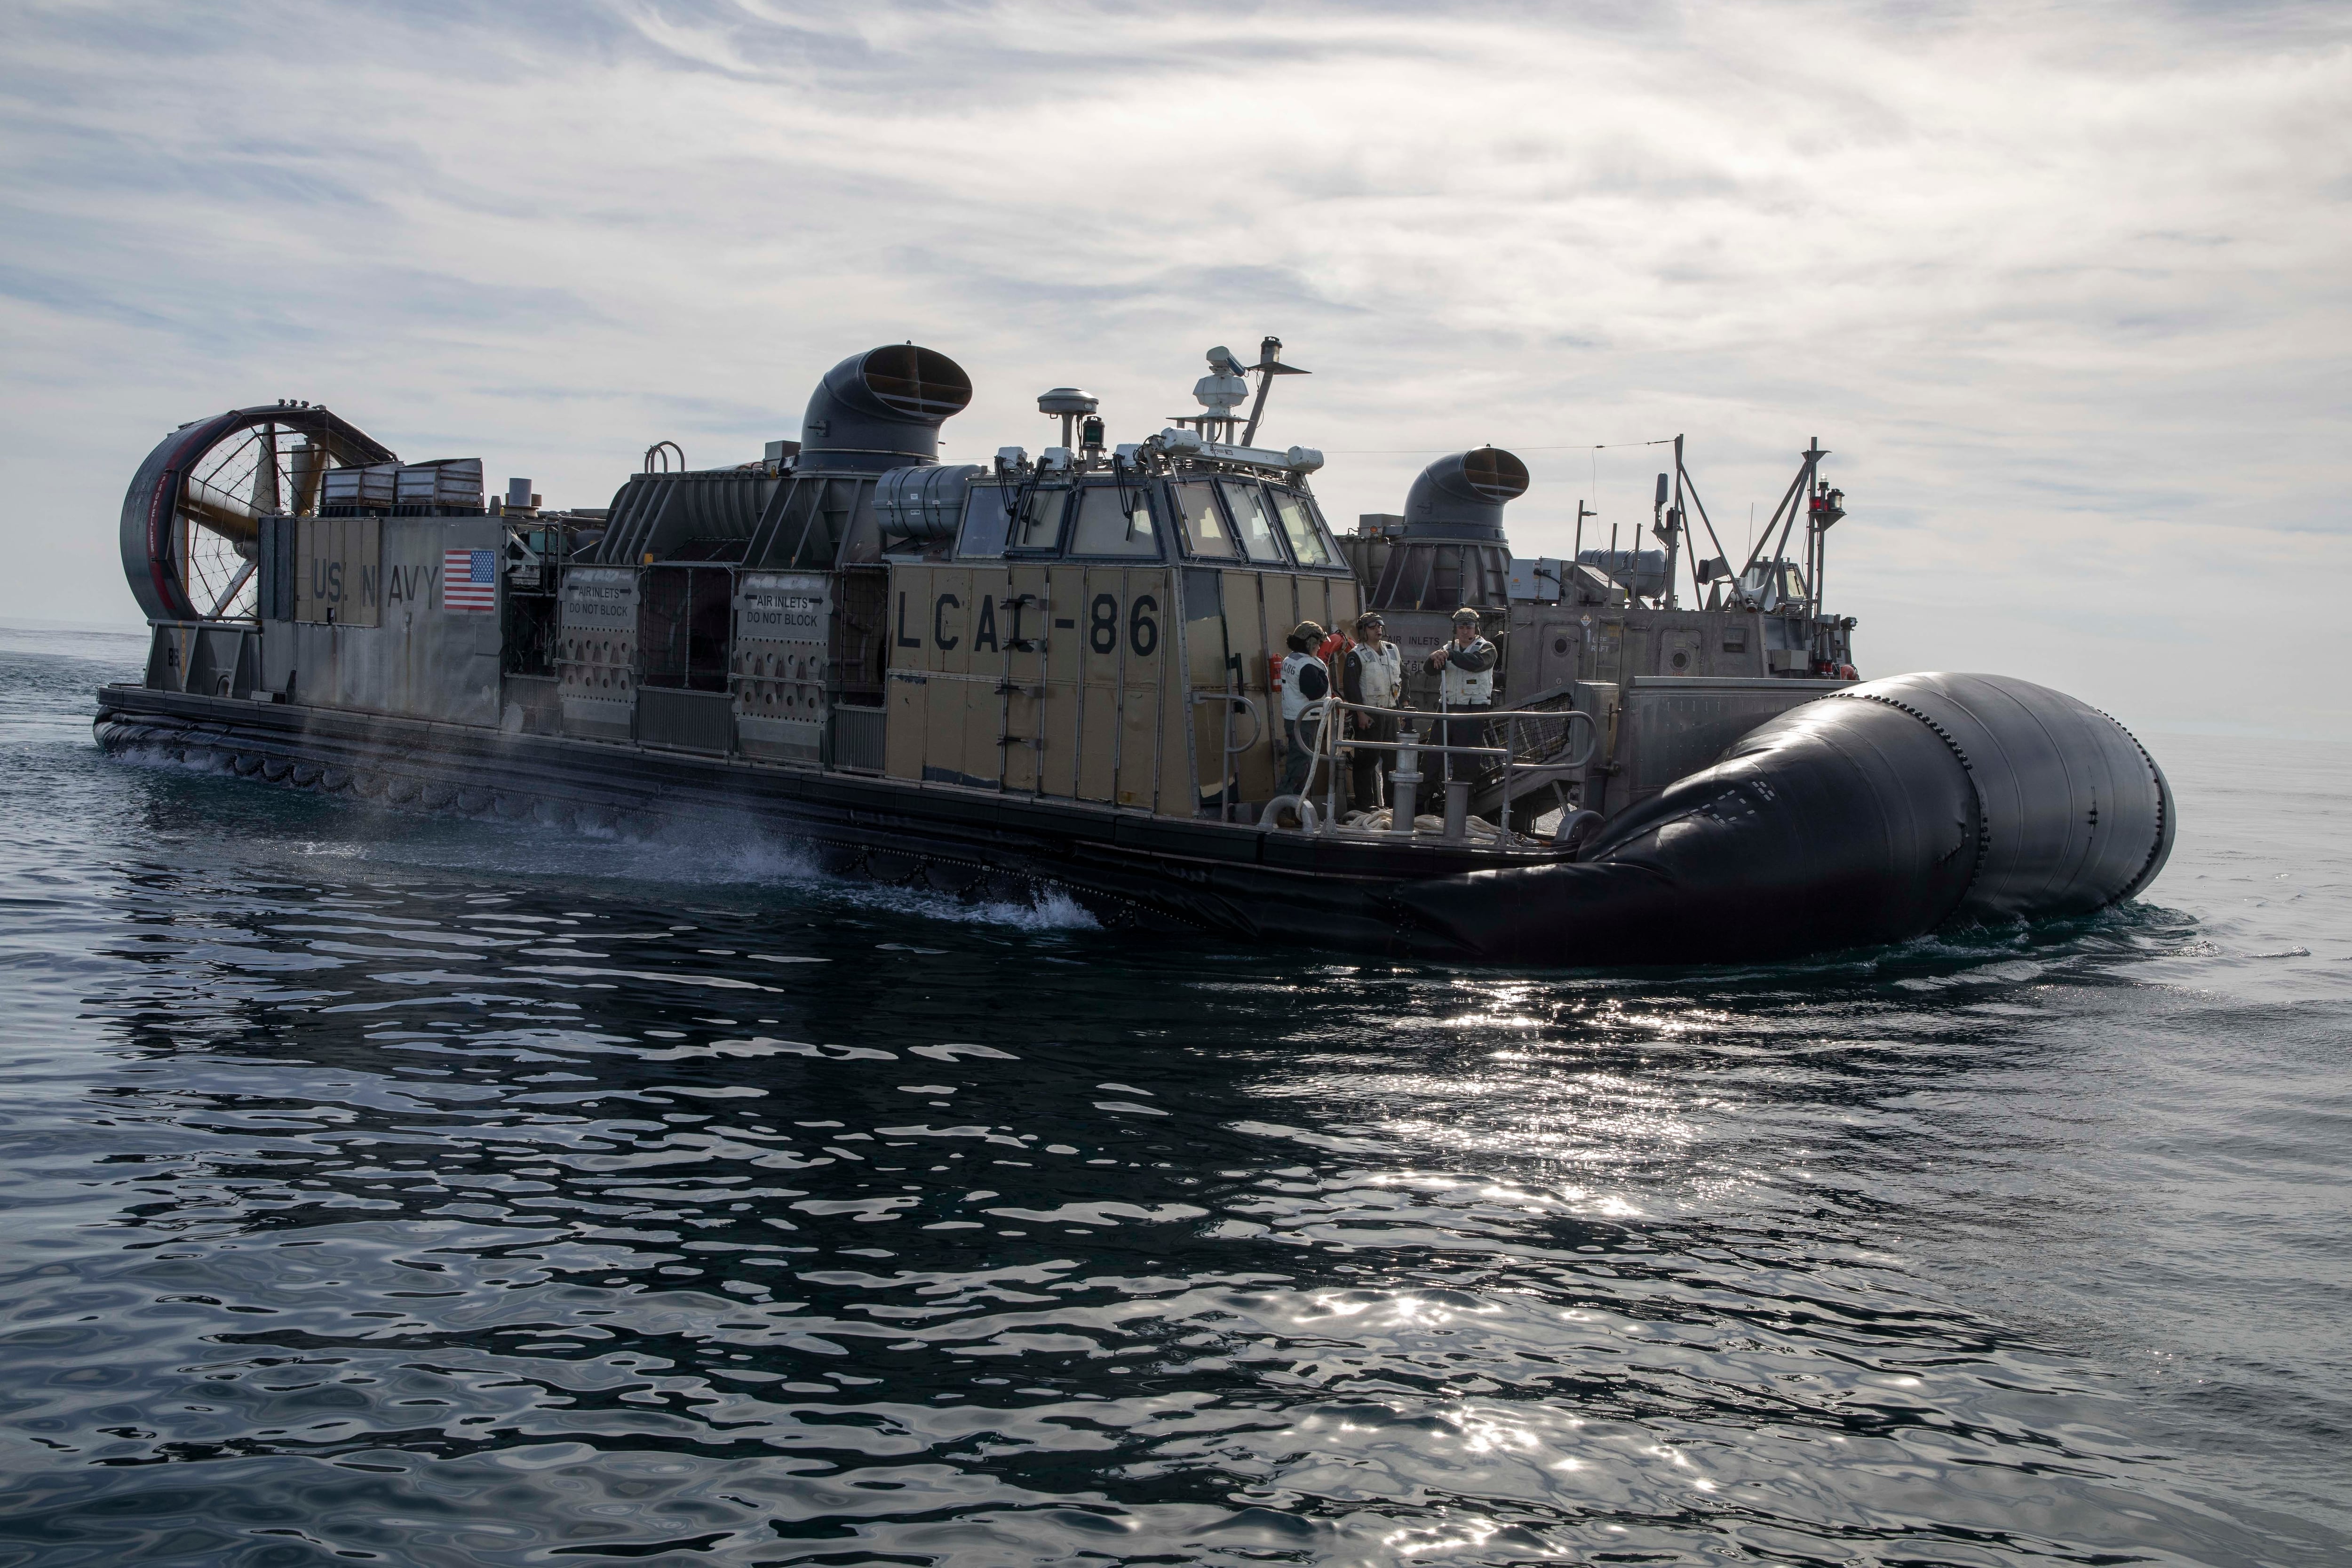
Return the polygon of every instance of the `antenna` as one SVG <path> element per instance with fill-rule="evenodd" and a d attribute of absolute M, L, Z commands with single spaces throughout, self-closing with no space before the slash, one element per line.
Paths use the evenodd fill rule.
<path fill-rule="evenodd" d="M 1677 555 L 1678 511 L 1666 510 L 1673 479 L 1663 471 L 1657 474 L 1654 490 L 1653 531 L 1665 546 L 1664 589 L 1659 600 L 1664 607 L 1672 608 L 1675 603 L 1675 572 Z"/>
<path fill-rule="evenodd" d="M 1094 395 L 1076 387 L 1064 386 L 1051 389 L 1038 396 L 1038 411 L 1049 416 L 1059 416 L 1062 428 L 1062 446 L 1066 450 L 1073 447 L 1074 423 L 1080 417 L 1095 416 L 1100 401 Z"/>
<path fill-rule="evenodd" d="M 1276 375 L 1312 374 L 1300 368 L 1281 363 L 1278 359 L 1283 346 L 1279 338 L 1269 335 L 1262 340 L 1260 359 L 1256 364 L 1245 368 L 1258 373 L 1260 379 L 1252 408 L 1241 442 L 1244 447 L 1254 444 L 1260 426 L 1272 380 Z"/>
<path fill-rule="evenodd" d="M 1192 394 L 1203 411 L 1188 420 L 1179 419 L 1177 424 L 1192 423 L 1206 439 L 1233 440 L 1233 427 L 1238 418 L 1233 411 L 1248 395 L 1247 382 L 1242 373 L 1247 368 L 1222 345 L 1210 349 L 1205 356 L 1212 373 L 1197 381 Z"/>

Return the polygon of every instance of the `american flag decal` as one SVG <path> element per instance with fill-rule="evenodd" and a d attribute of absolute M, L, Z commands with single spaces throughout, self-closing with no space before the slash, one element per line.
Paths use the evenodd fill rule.
<path fill-rule="evenodd" d="M 443 580 L 444 610 L 454 611 L 491 611 L 495 610 L 496 552 L 487 549 L 454 549 L 445 552 Z"/>

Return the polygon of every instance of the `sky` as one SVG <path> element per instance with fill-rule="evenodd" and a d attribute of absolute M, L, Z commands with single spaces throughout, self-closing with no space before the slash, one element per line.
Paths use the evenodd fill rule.
<path fill-rule="evenodd" d="M 603 505 L 656 438 L 677 440 L 695 467 L 746 461 L 797 429 L 810 386 L 835 361 L 883 342 L 919 341 L 963 364 L 977 392 L 944 437 L 949 461 L 1050 443 L 1035 395 L 1072 384 L 1099 395 L 1113 441 L 1139 439 L 1187 410 L 1208 347 L 1279 336 L 1306 375 L 1277 384 L 1261 443 L 1326 450 L 1316 487 L 1335 523 L 1400 508 L 1413 472 L 1442 453 L 1491 442 L 1521 454 L 1534 482 L 1507 519 L 1518 553 L 1567 553 L 1580 500 L 1629 533 L 1646 523 L 1661 439 L 1683 433 L 1699 493 L 1735 551 L 1818 437 L 1850 512 L 1830 537 L 1829 607 L 1854 616 L 1861 673 L 1981 668 L 2042 680 L 2187 745 L 2244 731 L 2352 737 L 2344 605 L 2352 565 L 2352 5 L 2132 3 L 1040 5 L 743 1 L 0 4 L 0 520 L 19 596 L 0 617 L 136 623 L 115 543 L 122 490 L 148 448 L 182 421 L 280 396 L 324 403 L 410 459 L 478 456 L 561 505 Z"/>

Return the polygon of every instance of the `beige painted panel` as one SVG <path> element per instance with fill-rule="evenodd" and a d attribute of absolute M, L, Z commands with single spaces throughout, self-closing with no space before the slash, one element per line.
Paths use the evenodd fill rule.
<path fill-rule="evenodd" d="M 1007 693 L 988 692 L 990 699 L 997 704 L 998 721 L 1006 743 L 1003 746 L 1002 778 L 1005 790 L 1029 793 L 1039 789 L 1039 748 L 1030 742 L 1041 738 L 1045 704 L 1034 685 Z"/>
<path fill-rule="evenodd" d="M 922 721 L 924 728 L 923 749 L 924 777 L 934 778 L 940 773 L 961 775 L 970 774 L 963 742 L 969 682 L 943 678 L 930 679 L 926 685 Z"/>
<path fill-rule="evenodd" d="M 967 666 L 976 679 L 967 697 L 965 731 L 969 774 L 1003 785 L 1009 761 L 1034 756 L 1032 749 L 1002 744 L 1007 734 L 1026 737 L 1033 732 L 1025 726 L 1008 729 L 1007 695 L 1003 689 L 1007 672 L 1005 600 L 1010 591 L 1010 574 L 1002 568 L 973 568 L 963 573 L 962 636 Z"/>
<path fill-rule="evenodd" d="M 1328 632 L 1347 629 L 1336 625 L 1332 617 L 1329 593 L 1330 579 L 1319 577 L 1300 577 L 1293 580 L 1299 616 L 1313 619 Z"/>
<path fill-rule="evenodd" d="M 927 566 L 895 565 L 891 567 L 885 629 L 888 641 L 888 668 L 929 671 L 939 669 L 938 650 L 932 647 L 929 633 L 929 611 L 932 601 L 933 569 Z"/>
<path fill-rule="evenodd" d="M 1003 597 L 1027 600 L 1016 606 L 1000 609 L 1000 631 L 1016 679 L 1032 680 L 1043 678 L 1047 646 L 1052 634 L 1052 574 L 1045 567 L 1023 565 L 1013 568 L 1005 574 L 1009 584 Z M 1026 641 L 1033 646 L 1024 651 L 1013 646 L 1017 641 Z"/>
<path fill-rule="evenodd" d="M 960 762 L 953 765 L 968 780 L 994 785 L 1000 782 L 1004 748 L 998 743 L 1002 731 L 1003 705 L 994 681 L 958 680 L 961 700 L 956 706 Z"/>
<path fill-rule="evenodd" d="M 1076 798 L 1106 802 L 1112 798 L 1116 777 L 1114 761 L 1118 731 L 1119 689 L 1114 686 L 1088 682 L 1076 689 L 1080 751 L 1076 767 Z"/>
<path fill-rule="evenodd" d="M 1160 775 L 1154 809 L 1160 813 L 1190 817 L 1198 811 L 1198 768 L 1192 748 L 1194 737 L 1188 699 L 1189 684 L 1181 679 L 1176 659 L 1167 660 L 1160 691 Z M 1202 704 L 1204 710 L 1214 705 Z"/>
<path fill-rule="evenodd" d="M 1081 595 L 1076 604 L 1082 679 L 1088 685 L 1118 685 L 1122 679 L 1125 659 L 1124 615 L 1126 570 L 1114 567 L 1088 567 L 1083 571 Z"/>
<path fill-rule="evenodd" d="M 1001 574 L 996 633 L 1002 647 L 1003 679 L 1016 689 L 1001 699 L 1001 710 L 1006 714 L 1004 734 L 1025 739 L 1045 739 L 1045 750 L 1034 745 L 1005 746 L 1003 776 L 1006 789 L 1048 793 L 1044 773 L 1054 744 L 1047 731 L 1047 705 L 1043 693 L 1051 622 L 1051 585 L 1048 569 L 1038 566 L 1015 566 Z"/>
<path fill-rule="evenodd" d="M 1080 797 L 1140 805 L 1150 800 L 1150 767 L 1155 735 L 1146 732 L 1140 757 L 1128 712 L 1134 696 L 1131 684 L 1139 668 L 1159 663 L 1157 616 L 1148 639 L 1132 619 L 1138 593 L 1160 602 L 1165 594 L 1147 594 L 1144 584 L 1156 584 L 1162 574 L 1121 567 L 1092 566 L 1085 570 L 1079 612 L 1082 675 Z M 1153 648 L 1149 660 L 1137 657 L 1136 647 L 1146 643 Z"/>
<path fill-rule="evenodd" d="M 1270 641 L 1261 586 L 1265 579 L 1261 574 L 1237 571 L 1224 574 L 1225 626 L 1229 649 L 1238 659 L 1243 690 L 1255 699 L 1264 721 L 1256 743 L 1234 758 L 1238 794 L 1242 799 L 1261 801 L 1272 795 L 1277 774 L 1271 740 L 1280 733 L 1279 710 L 1272 691 L 1267 649 L 1282 646 L 1277 637 Z M 1247 739 L 1248 722 L 1245 717 L 1238 721 L 1236 739 Z"/>
<path fill-rule="evenodd" d="M 1287 613 L 1287 579 L 1259 574 L 1251 584 L 1252 628 L 1262 650 L 1248 671 L 1252 687 L 1263 686 L 1270 696 L 1275 691 L 1274 668 L 1286 651 L 1285 638 L 1292 622 Z"/>
<path fill-rule="evenodd" d="M 1120 805 L 1157 810 L 1166 778 L 1185 769 L 1188 760 L 1181 726 L 1173 748 L 1167 747 L 1168 726 L 1161 721 L 1168 706 L 1163 695 L 1176 665 L 1175 616 L 1181 612 L 1171 574 L 1162 567 L 1126 569 L 1118 628 L 1124 657 L 1124 689 L 1118 800 Z"/>
<path fill-rule="evenodd" d="M 937 569 L 932 573 L 931 597 L 924 608 L 927 635 L 939 659 L 939 668 L 947 672 L 960 675 L 972 672 L 972 626 L 976 618 L 971 572 L 961 569 Z"/>
<path fill-rule="evenodd" d="M 1048 601 L 1044 617 L 1045 636 L 1042 658 L 1046 706 L 1046 744 L 1043 755 L 1041 793 L 1068 797 L 1077 796 L 1085 742 L 1085 704 L 1077 684 L 1083 662 L 1085 570 L 1081 566 L 1056 563 L 1046 572 Z"/>
<path fill-rule="evenodd" d="M 922 605 L 931 603 L 931 569 L 928 566 L 890 566 L 888 589 L 882 599 L 882 667 L 887 670 L 929 670 L 931 661 L 923 647 L 929 640 L 922 635 Z"/>
<path fill-rule="evenodd" d="M 1123 690 L 1120 712 L 1120 737 L 1116 802 L 1121 806 L 1156 807 L 1160 749 L 1162 732 L 1160 691 L 1155 687 L 1129 686 Z"/>
<path fill-rule="evenodd" d="M 1078 688 L 1072 682 L 1048 681 L 1044 686 L 1042 726 L 1045 742 L 1039 759 L 1039 793 L 1066 798 L 1076 796 L 1079 754 L 1076 743 Z"/>
<path fill-rule="evenodd" d="M 1045 658 L 1048 680 L 1075 683 L 1079 678 L 1084 633 L 1082 616 L 1085 569 L 1070 565 L 1056 565 L 1050 570 L 1051 604 L 1046 618 Z"/>
<path fill-rule="evenodd" d="M 1298 580 L 1286 575 L 1269 575 L 1263 584 L 1270 654 L 1286 653 L 1286 638 L 1303 616 L 1297 595 Z"/>
<path fill-rule="evenodd" d="M 914 780 L 921 777 L 928 682 L 895 676 L 886 680 L 886 720 L 885 773 L 893 778 Z"/>
<path fill-rule="evenodd" d="M 998 689 L 998 681 L 992 678 L 961 682 L 965 689 L 963 725 L 964 753 L 967 760 L 963 772 L 982 784 L 1001 785 L 1006 753 L 1014 750 L 1028 751 L 1001 744 L 1004 733 L 1004 699 Z"/>
<path fill-rule="evenodd" d="M 973 671 L 1000 673 L 1004 652 L 1006 614 L 1002 602 L 1008 593 L 1009 574 L 1001 569 L 975 568 L 961 573 L 966 585 L 961 612 L 964 651 Z"/>
<path fill-rule="evenodd" d="M 1126 647 L 1125 683 L 1129 687 L 1158 687 L 1175 649 L 1174 617 L 1181 612 L 1171 574 L 1163 570 L 1130 570 L 1127 573 L 1119 631 Z"/>
<path fill-rule="evenodd" d="M 920 674 L 930 668 L 926 638 L 920 637 L 921 617 L 915 606 L 929 603 L 929 571 L 927 567 L 895 565 L 890 569 L 885 600 L 883 628 L 887 671 L 884 693 L 886 710 L 885 773 L 897 779 L 921 779 L 928 723 L 929 691 L 927 682 L 901 678 L 900 673 Z"/>
<path fill-rule="evenodd" d="M 1334 616 L 1339 627 L 1352 632 L 1353 620 L 1362 612 L 1362 595 L 1360 584 L 1351 576 L 1332 581 L 1330 590 Z"/>

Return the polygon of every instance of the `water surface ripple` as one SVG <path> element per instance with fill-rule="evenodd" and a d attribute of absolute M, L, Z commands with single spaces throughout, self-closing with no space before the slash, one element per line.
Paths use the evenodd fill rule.
<path fill-rule="evenodd" d="M 1631 974 L 1408 966 L 1104 933 L 1073 910 L 985 909 L 823 879 L 751 828 L 717 841 L 638 843 L 387 812 L 95 753 L 89 690 L 136 667 L 139 640 L 15 633 L 0 640 L 0 767 L 13 830 L 0 856 L 0 952 L 10 1010 L 0 1186 L 0 1563 L 1314 1563 L 1608 1562 L 2326 1563 L 2352 1560 L 2352 1372 L 2344 1334 L 2352 919 L 2338 748 L 2285 742 L 2159 744 L 2192 825 L 2153 902 L 2089 922 L 1987 932 L 1795 966 Z"/>

